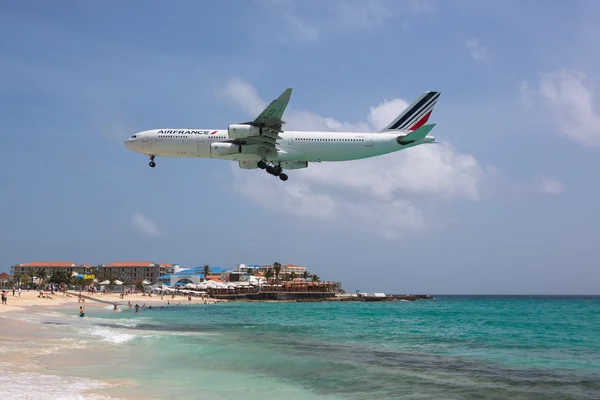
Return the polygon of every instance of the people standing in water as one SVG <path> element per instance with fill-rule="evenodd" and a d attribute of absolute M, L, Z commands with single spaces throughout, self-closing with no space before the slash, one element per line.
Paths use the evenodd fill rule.
<path fill-rule="evenodd" d="M 79 316 L 82 317 L 86 316 L 85 315 L 84 306 L 80 306 Z"/>
<path fill-rule="evenodd" d="M 117 311 L 118 309 L 118 304 L 116 300 L 114 303 L 114 311 Z"/>

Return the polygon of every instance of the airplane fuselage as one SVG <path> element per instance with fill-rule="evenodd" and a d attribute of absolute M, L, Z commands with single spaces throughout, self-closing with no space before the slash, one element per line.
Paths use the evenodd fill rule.
<path fill-rule="evenodd" d="M 375 133 L 288 131 L 282 132 L 276 146 L 277 152 L 261 153 L 259 146 L 236 141 L 230 138 L 227 130 L 181 129 L 155 129 L 137 133 L 124 142 L 128 148 L 139 153 L 160 157 L 207 158 L 254 162 L 265 160 L 273 162 L 308 162 L 345 161 L 373 157 L 405 149 L 420 144 L 433 142 L 435 138 L 428 135 L 423 139 L 408 143 L 400 143 L 407 132 Z"/>

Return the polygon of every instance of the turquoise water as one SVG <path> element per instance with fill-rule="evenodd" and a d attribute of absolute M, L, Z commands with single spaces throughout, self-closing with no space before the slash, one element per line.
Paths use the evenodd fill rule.
<path fill-rule="evenodd" d="M 126 349 L 115 354 L 115 365 L 134 365 L 125 376 L 116 367 L 93 372 L 103 378 L 132 378 L 141 385 L 126 390 L 149 397 L 168 396 L 209 399 L 262 399 L 266 398 L 309 399 L 416 399 L 522 398 L 527 399 L 576 398 L 600 398 L 600 297 L 439 297 L 434 300 L 412 302 L 230 303 L 202 306 L 184 306 L 147 310 L 136 314 L 127 308 L 121 312 L 101 311 L 94 322 L 117 338 L 112 345 Z"/>

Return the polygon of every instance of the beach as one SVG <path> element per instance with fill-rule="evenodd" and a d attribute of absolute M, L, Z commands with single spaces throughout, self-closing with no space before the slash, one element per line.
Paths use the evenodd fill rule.
<path fill-rule="evenodd" d="M 8 295 L 8 305 L 1 307 L 0 379 L 5 397 L 24 399 L 46 397 L 57 399 L 151 399 L 176 398 L 209 399 L 257 399 L 271 398 L 335 400 L 426 398 L 460 399 L 464 398 L 579 399 L 600 397 L 600 332 L 597 310 L 600 298 L 470 297 L 440 297 L 422 302 L 321 302 L 315 303 L 265 302 L 261 303 L 233 302 L 187 305 L 187 297 L 178 296 L 176 301 L 133 294 L 121 299 L 119 294 L 93 295 L 104 302 L 86 300 L 85 318 L 80 318 L 77 296 L 67 297 L 57 293 L 50 299 L 37 298 L 38 292 L 22 292 L 20 300 Z M 151 306 L 136 312 L 125 305 L 129 303 Z M 116 313 L 111 304 L 116 300 L 122 305 Z"/>
<path fill-rule="evenodd" d="M 82 291 L 83 302 L 79 300 L 79 292 L 55 293 L 44 292 L 44 297 L 39 297 L 39 291 L 26 290 L 14 295 L 9 290 L 6 305 L 0 305 L 0 328 L 2 332 L 0 346 L 0 383 L 4 393 L 20 399 L 38 398 L 42 396 L 57 399 L 110 399 L 123 397 L 106 395 L 110 392 L 118 392 L 125 388 L 133 388 L 136 384 L 126 379 L 108 379 L 100 380 L 89 377 L 88 370 L 113 363 L 113 354 L 107 353 L 90 342 L 121 344 L 131 338 L 126 334 L 114 335 L 106 328 L 98 327 L 99 323 L 94 317 L 98 313 L 114 312 L 113 303 L 118 302 L 118 312 L 129 308 L 127 304 L 152 307 L 201 305 L 206 303 L 214 305 L 214 300 L 195 297 L 190 301 L 184 296 L 171 297 L 149 296 L 137 293 L 127 295 L 122 299 L 120 293 L 92 294 Z M 90 332 L 87 340 L 81 334 L 81 328 Z M 84 307 L 85 317 L 79 317 L 80 306 Z M 136 399 L 135 394 L 129 393 L 126 399 Z M 76 324 L 81 320 L 87 322 L 91 318 L 93 322 Z"/>

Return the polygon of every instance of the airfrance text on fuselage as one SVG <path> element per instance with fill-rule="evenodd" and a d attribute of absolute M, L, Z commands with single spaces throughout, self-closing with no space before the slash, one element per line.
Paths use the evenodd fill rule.
<path fill-rule="evenodd" d="M 209 134 L 212 132 L 216 132 L 218 131 L 202 130 L 160 130 L 159 129 L 158 134 Z"/>

